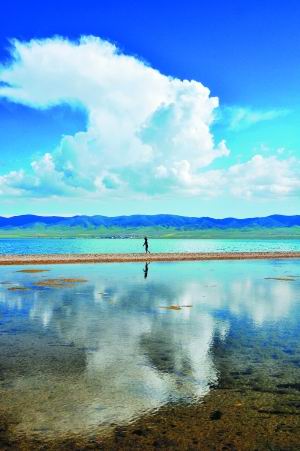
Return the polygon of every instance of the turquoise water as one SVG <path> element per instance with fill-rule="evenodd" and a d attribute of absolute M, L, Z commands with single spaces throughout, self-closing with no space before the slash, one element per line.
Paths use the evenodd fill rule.
<path fill-rule="evenodd" d="M 300 260 L 264 261 L 230 261 L 171 263 L 132 264 L 52 265 L 48 272 L 34 273 L 17 272 L 25 267 L 0 267 L 0 419 L 5 417 L 10 436 L 21 438 L 25 436 L 52 437 L 79 435 L 90 437 L 97 431 L 109 429 L 113 425 L 125 425 L 145 414 L 150 414 L 164 405 L 175 402 L 184 404 L 199 402 L 209 393 L 219 388 L 257 390 L 276 393 L 285 392 L 299 398 L 300 361 Z M 60 278 L 55 287 L 46 279 Z M 63 282 L 61 278 L 85 280 Z M 176 305 L 177 310 L 165 308 Z"/>
<path fill-rule="evenodd" d="M 143 244 L 143 240 L 134 239 L 44 239 L 0 239 L 0 254 L 45 254 L 94 253 L 136 253 L 144 251 Z M 300 240 L 296 239 L 275 240 L 275 239 L 262 240 L 250 239 L 252 240 L 229 239 L 224 240 L 218 239 L 154 239 L 149 241 L 150 249 L 151 252 L 242 252 L 265 251 L 300 251 Z"/>

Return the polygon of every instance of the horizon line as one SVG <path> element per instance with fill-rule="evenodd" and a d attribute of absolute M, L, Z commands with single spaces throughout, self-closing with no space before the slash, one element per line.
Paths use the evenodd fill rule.
<path fill-rule="evenodd" d="M 291 217 L 300 216 L 300 214 L 292 214 L 288 215 L 286 214 L 274 213 L 269 215 L 263 216 L 251 216 L 243 217 L 227 216 L 218 218 L 211 216 L 193 216 L 176 214 L 168 213 L 163 213 L 147 214 L 139 213 L 127 214 L 112 216 L 105 215 L 99 214 L 84 214 L 62 215 L 57 214 L 47 215 L 29 213 L 25 213 L 27 214 L 11 215 L 12 216 L 1 215 L 0 218 L 10 219 L 18 217 L 31 216 L 45 218 L 49 218 L 53 217 L 64 218 L 87 217 L 91 218 L 97 216 L 105 218 L 118 218 L 122 217 L 143 216 L 153 217 L 156 216 L 169 216 L 187 218 L 194 218 L 198 219 L 207 218 L 217 220 L 234 219 L 241 220 L 245 219 L 266 218 L 275 217 L 273 216 Z"/>

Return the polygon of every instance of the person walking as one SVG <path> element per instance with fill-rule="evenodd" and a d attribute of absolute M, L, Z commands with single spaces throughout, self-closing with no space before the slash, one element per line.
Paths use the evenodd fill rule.
<path fill-rule="evenodd" d="M 146 253 L 150 253 L 150 251 L 148 249 L 149 245 L 148 247 L 148 241 L 147 237 L 144 237 L 144 240 L 143 247 L 145 247 L 145 251 Z"/>

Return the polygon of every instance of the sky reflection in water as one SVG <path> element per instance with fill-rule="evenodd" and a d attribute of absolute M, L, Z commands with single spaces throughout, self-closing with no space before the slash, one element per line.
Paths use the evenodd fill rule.
<path fill-rule="evenodd" d="M 0 413 L 14 418 L 14 433 L 54 435 L 69 433 L 91 434 L 96 428 L 128 422 L 169 402 L 196 402 L 224 380 L 225 367 L 246 369 L 253 363 L 254 372 L 258 359 L 272 375 L 274 352 L 278 352 L 276 367 L 281 363 L 287 367 L 284 351 L 297 355 L 296 343 L 300 335 L 299 328 L 300 273 L 298 261 L 234 261 L 228 262 L 150 263 L 148 267 L 138 264 L 49 265 L 50 272 L 35 274 L 17 273 L 18 267 L 0 267 L 0 390 L 1 402 Z M 35 282 L 54 277 L 84 277 L 87 283 L 78 283 L 62 288 L 33 287 Z M 295 275 L 292 281 L 266 279 L 264 278 Z M 7 288 L 18 285 L 28 287 L 28 291 L 12 291 Z M 299 364 L 294 357 L 293 378 L 298 374 Z M 163 307 L 180 305 L 182 310 L 170 310 Z"/>
<path fill-rule="evenodd" d="M 70 239 L 42 238 L 33 238 L 7 239 L 0 239 L 0 254 L 43 254 L 106 253 L 137 253 L 144 252 L 143 243 L 143 239 L 90 239 L 82 238 Z M 153 239 L 149 240 L 149 250 L 152 252 L 251 252 L 255 251 L 259 252 L 284 251 L 300 251 L 300 239 L 177 239 L 173 239 Z"/>

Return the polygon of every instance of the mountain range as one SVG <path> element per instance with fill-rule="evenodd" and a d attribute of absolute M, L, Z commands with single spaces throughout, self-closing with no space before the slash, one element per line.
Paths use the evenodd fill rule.
<path fill-rule="evenodd" d="M 240 219 L 231 217 L 222 219 L 218 219 L 207 217 L 190 217 L 166 214 L 158 214 L 156 215 L 136 215 L 111 217 L 99 215 L 90 216 L 80 215 L 71 217 L 49 216 L 25 215 L 6 217 L 0 217 L 0 230 L 17 229 L 30 229 L 40 227 L 47 229 L 54 228 L 73 228 L 75 227 L 83 229 L 112 228 L 125 229 L 156 228 L 171 228 L 179 230 L 204 230 L 219 229 L 217 230 L 260 228 L 288 228 L 298 226 L 300 227 L 300 215 L 289 216 L 281 215 L 273 215 L 265 217 L 257 217 Z"/>

